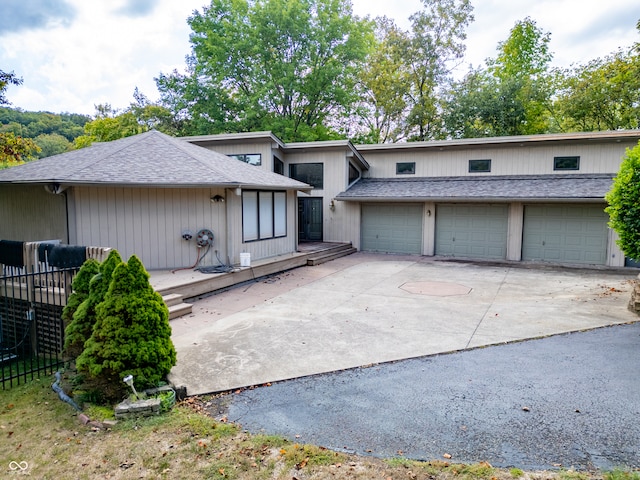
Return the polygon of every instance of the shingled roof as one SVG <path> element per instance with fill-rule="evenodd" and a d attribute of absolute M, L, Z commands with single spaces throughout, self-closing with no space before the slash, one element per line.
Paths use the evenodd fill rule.
<path fill-rule="evenodd" d="M 346 201 L 391 200 L 405 201 L 410 200 L 450 201 L 481 200 L 500 201 L 549 200 L 603 200 L 604 195 L 611 189 L 613 174 L 574 174 L 572 175 L 546 175 L 457 177 L 384 178 L 361 179 L 346 191 L 339 194 L 335 199 Z"/>
<path fill-rule="evenodd" d="M 149 132 L 105 143 L 97 143 L 90 147 L 56 155 L 0 171 L 0 183 L 31 184 L 96 185 L 190 187 L 203 187 L 220 186 L 232 188 L 241 187 L 311 190 L 310 185 L 247 164 L 224 155 L 156 131 Z"/>

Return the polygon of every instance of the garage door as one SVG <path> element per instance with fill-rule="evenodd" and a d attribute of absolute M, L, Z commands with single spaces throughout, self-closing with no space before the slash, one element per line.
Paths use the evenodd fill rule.
<path fill-rule="evenodd" d="M 605 264 L 607 248 L 607 227 L 608 217 L 602 205 L 571 205 L 567 206 L 553 205 L 527 205 L 524 211 L 523 245 L 522 256 L 523 260 L 536 260 L 561 263 L 590 264 Z"/>
<path fill-rule="evenodd" d="M 483 205 L 443 204 L 436 207 L 436 227 L 435 250 L 436 255 L 485 259 L 502 259 L 506 258 L 508 218 L 508 205 Z"/>
<path fill-rule="evenodd" d="M 382 205 L 362 205 L 361 226 L 361 249 L 365 251 L 411 254 L 422 254 L 422 218 L 423 206 L 414 204 Z"/>

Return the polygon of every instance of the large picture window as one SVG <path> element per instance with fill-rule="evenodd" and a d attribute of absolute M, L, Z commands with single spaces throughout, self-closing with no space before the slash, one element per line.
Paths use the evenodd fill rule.
<path fill-rule="evenodd" d="M 300 164 L 290 164 L 289 169 L 290 177 L 294 179 L 308 184 L 312 186 L 316 189 L 323 189 L 323 163 L 302 163 Z"/>
<path fill-rule="evenodd" d="M 272 238 L 283 237 L 287 235 L 286 218 L 286 192 L 258 191 L 243 191 L 242 196 L 242 210 L 243 242 L 247 242 L 267 239 Z"/>

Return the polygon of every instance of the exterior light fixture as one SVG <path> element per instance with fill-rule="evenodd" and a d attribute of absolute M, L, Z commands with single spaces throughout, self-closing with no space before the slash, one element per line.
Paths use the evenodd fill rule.
<path fill-rule="evenodd" d="M 123 382 L 127 384 L 132 390 L 136 398 L 139 398 L 139 396 L 137 392 L 133 383 L 133 376 L 131 375 L 127 375 L 123 380 Z"/>

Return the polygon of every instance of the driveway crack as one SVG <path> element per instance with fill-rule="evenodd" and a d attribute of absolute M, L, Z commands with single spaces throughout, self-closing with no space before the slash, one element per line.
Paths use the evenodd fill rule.
<path fill-rule="evenodd" d="M 483 322 L 492 306 L 494 305 L 495 301 L 499 294 L 512 268 L 508 268 L 505 273 L 499 285 L 493 298 L 481 316 L 480 319 L 470 337 L 464 349 L 470 348 L 469 347 L 479 328 Z"/>

